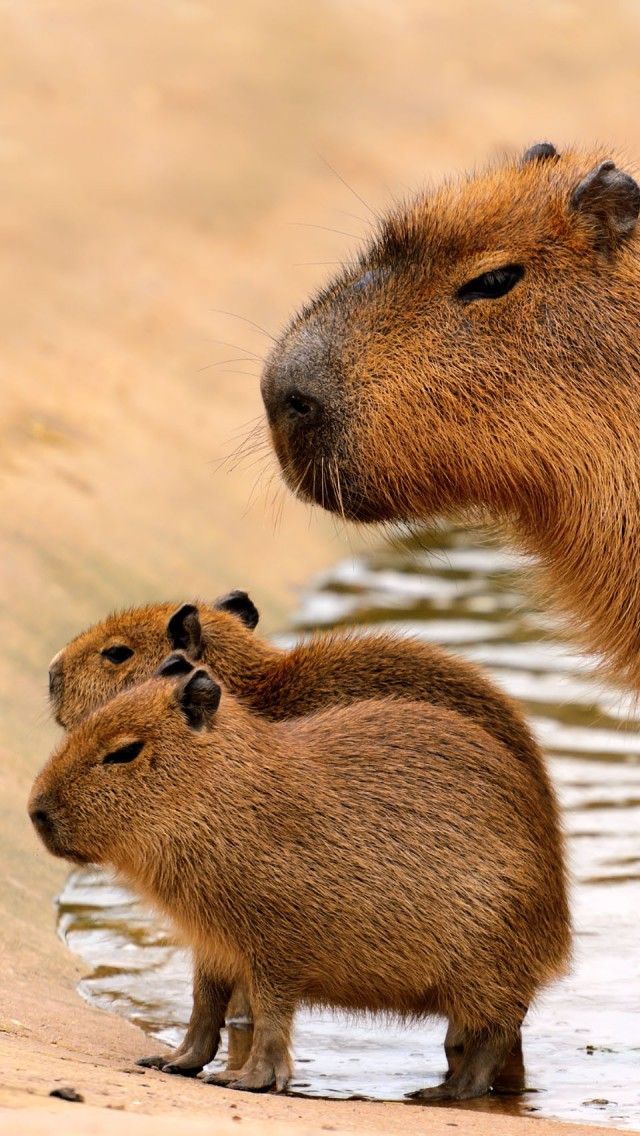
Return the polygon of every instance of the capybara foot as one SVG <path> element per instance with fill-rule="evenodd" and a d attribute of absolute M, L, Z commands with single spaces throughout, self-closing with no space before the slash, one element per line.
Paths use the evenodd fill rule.
<path fill-rule="evenodd" d="M 162 1055 L 153 1055 L 141 1058 L 136 1061 L 136 1065 L 146 1068 L 154 1068 L 160 1070 L 166 1065 L 168 1058 L 168 1054 Z"/>
<path fill-rule="evenodd" d="M 162 1066 L 163 1073 L 182 1075 L 188 1077 L 195 1077 L 202 1069 L 207 1062 L 198 1061 L 198 1055 L 194 1054 L 190 1051 L 182 1055 L 171 1060 Z"/>
<path fill-rule="evenodd" d="M 171 1055 L 151 1056 L 140 1059 L 137 1064 L 144 1067 L 160 1069 L 162 1072 L 190 1077 L 195 1077 L 215 1056 L 218 1045 L 210 1040 L 206 1043 L 191 1045 L 186 1049 L 180 1048 Z"/>
<path fill-rule="evenodd" d="M 498 1073 L 503 1066 L 511 1049 L 512 1041 L 503 1034 L 495 1034 L 488 1032 L 481 1034 L 465 1034 L 463 1042 L 463 1053 L 456 1068 L 442 1084 L 416 1091 L 406 1095 L 411 1099 L 426 1101 L 464 1100 L 483 1096 L 489 1092 Z"/>
<path fill-rule="evenodd" d="M 202 1079 L 207 1083 L 225 1086 L 235 1090 L 255 1092 L 265 1092 L 272 1089 L 276 1092 L 285 1092 L 291 1076 L 291 1071 L 288 1061 L 284 1061 L 275 1065 L 267 1061 L 257 1061 L 249 1063 L 239 1070 L 226 1069 L 206 1076 Z"/>
<path fill-rule="evenodd" d="M 228 1067 L 209 1074 L 204 1075 L 200 1078 L 204 1083 L 222 1086 L 229 1086 L 232 1082 L 236 1080 L 241 1076 L 242 1070 L 238 1069 L 232 1069 Z"/>

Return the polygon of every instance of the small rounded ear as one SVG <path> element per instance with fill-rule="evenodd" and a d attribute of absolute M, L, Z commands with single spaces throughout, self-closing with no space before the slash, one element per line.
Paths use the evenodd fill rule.
<path fill-rule="evenodd" d="M 198 659 L 202 654 L 202 631 L 197 607 L 193 604 L 185 603 L 173 613 L 167 624 L 167 637 L 173 649 L 184 651 L 193 658 Z"/>
<path fill-rule="evenodd" d="M 521 166 L 533 161 L 540 161 L 552 159 L 557 160 L 559 156 L 554 145 L 548 142 L 540 142 L 533 145 L 527 149 L 521 159 Z"/>
<path fill-rule="evenodd" d="M 605 160 L 593 169 L 576 185 L 571 194 L 569 204 L 571 210 L 587 216 L 596 224 L 596 246 L 601 250 L 611 252 L 634 232 L 640 210 L 640 187 L 630 175 L 618 169 L 612 160 Z"/>
<path fill-rule="evenodd" d="M 166 658 L 160 665 L 155 673 L 155 677 L 170 677 L 188 674 L 194 670 L 194 665 L 182 652 L 175 652 Z"/>
<path fill-rule="evenodd" d="M 228 612 L 241 620 L 252 631 L 259 622 L 259 612 L 247 592 L 240 590 L 235 590 L 215 601 L 214 607 L 219 610 Z"/>
<path fill-rule="evenodd" d="M 207 670 L 201 668 L 194 671 L 178 688 L 177 694 L 180 707 L 189 725 L 196 730 L 202 729 L 210 723 L 218 708 L 221 696 L 221 688 L 213 679 Z"/>

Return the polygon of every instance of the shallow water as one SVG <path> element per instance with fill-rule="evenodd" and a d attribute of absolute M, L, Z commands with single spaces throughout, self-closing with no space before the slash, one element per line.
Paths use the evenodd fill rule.
<path fill-rule="evenodd" d="M 312 628 L 352 624 L 385 626 L 447 645 L 488 667 L 508 692 L 524 702 L 546 751 L 564 809 L 574 881 L 573 908 L 577 933 L 573 974 L 543 995 L 524 1023 L 524 1041 L 528 1091 L 518 1098 L 490 1097 L 466 1106 L 640 1129 L 640 715 L 620 695 L 595 684 L 586 659 L 570 653 L 553 635 L 549 617 L 533 612 L 522 592 L 518 561 L 492 546 L 478 548 L 467 534 L 454 531 L 420 542 L 408 542 L 341 564 L 318 579 L 303 596 L 291 634 L 280 638 L 285 644 Z M 59 901 L 59 931 L 70 947 L 92 967 L 79 989 L 91 1002 L 129 1017 L 155 1037 L 173 1046 L 179 1042 L 190 1012 L 190 966 L 186 953 L 173 947 L 164 928 L 101 871 L 74 871 Z M 442 1043 L 445 1028 L 437 1022 L 407 1029 L 324 1014 L 300 1014 L 295 1034 L 296 1093 L 315 1096 L 401 1099 L 406 1091 L 439 1081 L 444 1070 Z"/>

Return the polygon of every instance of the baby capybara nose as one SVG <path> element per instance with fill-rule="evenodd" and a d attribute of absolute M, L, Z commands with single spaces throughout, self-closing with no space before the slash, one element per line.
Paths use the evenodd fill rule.
<path fill-rule="evenodd" d="M 32 822 L 39 834 L 43 837 L 52 833 L 54 826 L 54 822 L 51 813 L 51 804 L 46 795 L 39 795 L 29 806 L 29 815 Z"/>

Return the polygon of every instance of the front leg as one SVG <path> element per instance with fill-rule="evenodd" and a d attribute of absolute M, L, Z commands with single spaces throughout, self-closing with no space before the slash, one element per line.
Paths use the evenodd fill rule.
<path fill-rule="evenodd" d="M 291 1078 L 293 1070 L 290 1056 L 291 1034 L 295 1003 L 288 997 L 268 995 L 263 991 L 250 994 L 254 1018 L 254 1031 L 253 1042 L 248 1058 L 242 1067 L 236 1070 L 226 1069 L 203 1078 L 207 1083 L 227 1086 L 234 1089 L 258 1092 L 274 1088 L 278 1093 L 285 1090 Z"/>
<path fill-rule="evenodd" d="M 196 958 L 193 987 L 193 1004 L 189 1025 L 182 1044 L 170 1055 L 151 1056 L 140 1059 L 136 1064 L 146 1067 L 158 1068 L 165 1072 L 195 1077 L 216 1055 L 220 1041 L 220 1033 L 225 1021 L 225 1013 L 231 992 L 228 984 L 220 983 L 208 973 L 205 965 Z"/>

